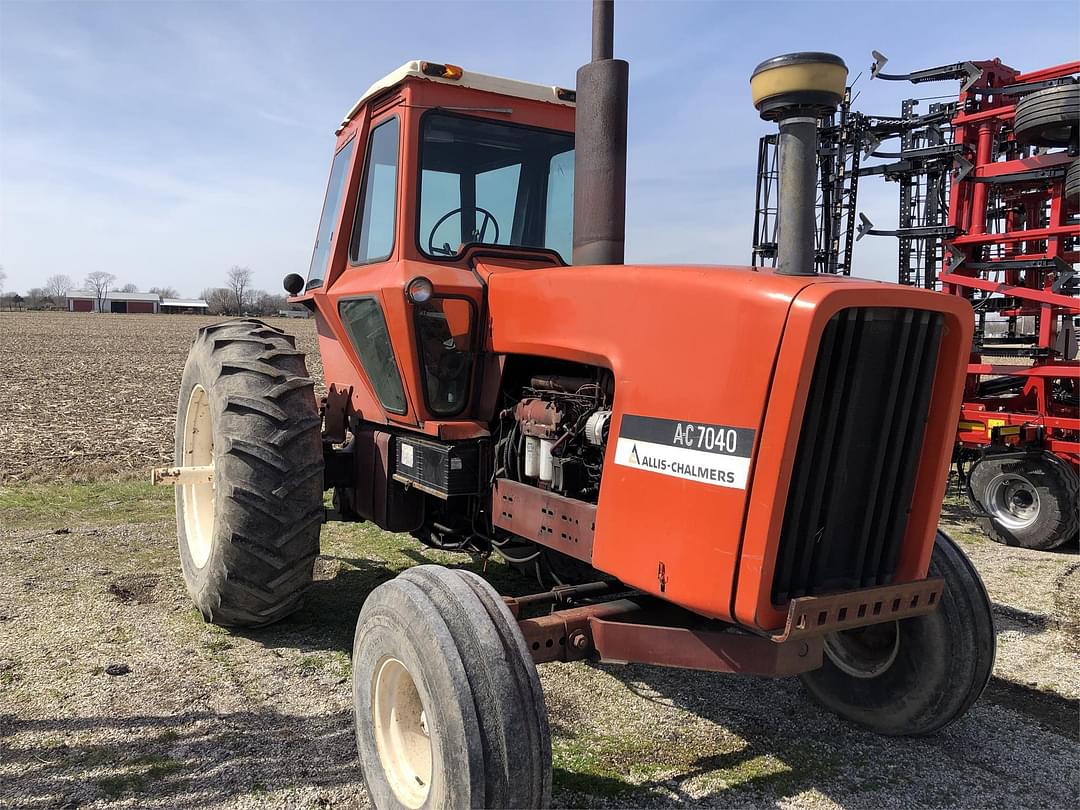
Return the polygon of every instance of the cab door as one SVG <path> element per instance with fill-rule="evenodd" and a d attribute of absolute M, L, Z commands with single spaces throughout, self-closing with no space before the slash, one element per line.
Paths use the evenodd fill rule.
<path fill-rule="evenodd" d="M 323 220 L 331 225 L 321 224 L 308 283 L 319 310 L 319 335 L 326 380 L 341 389 L 351 388 L 352 410 L 368 421 L 417 425 L 417 413 L 403 379 L 407 361 L 397 343 L 407 325 L 401 322 L 401 286 L 396 234 L 398 224 L 402 129 L 401 116 L 391 107 L 386 113 L 373 115 L 351 142 L 359 143 L 351 171 L 343 170 L 355 178 L 343 201 L 332 199 L 337 192 L 336 175 L 338 159 L 347 165 L 349 144 L 341 147 L 334 161 Z"/>

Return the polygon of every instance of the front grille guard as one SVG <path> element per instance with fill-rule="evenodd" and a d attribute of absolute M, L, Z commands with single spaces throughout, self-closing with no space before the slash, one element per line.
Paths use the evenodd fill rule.
<path fill-rule="evenodd" d="M 785 626 L 781 633 L 772 635 L 772 640 L 781 643 L 788 641 L 822 636 L 834 632 L 927 614 L 936 609 L 944 592 L 945 584 L 943 578 L 936 577 L 914 582 L 862 589 L 832 595 L 800 597 L 790 601 Z"/>

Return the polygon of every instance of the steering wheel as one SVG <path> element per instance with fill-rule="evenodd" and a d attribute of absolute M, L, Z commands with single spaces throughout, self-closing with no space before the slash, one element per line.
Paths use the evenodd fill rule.
<path fill-rule="evenodd" d="M 465 208 L 459 207 L 451 210 L 438 219 L 432 228 L 428 240 L 428 252 L 432 254 L 436 253 L 449 256 L 454 255 L 455 251 L 450 248 L 448 243 L 444 243 L 443 247 L 435 247 L 434 242 L 434 237 L 439 227 L 448 219 L 454 215 L 462 212 Z M 483 215 L 480 229 L 473 231 L 474 241 L 479 242 L 484 242 L 484 237 L 489 221 L 494 227 L 494 234 L 493 243 L 499 243 L 500 229 L 497 221 L 492 213 L 486 209 L 477 206 L 473 209 Z"/>

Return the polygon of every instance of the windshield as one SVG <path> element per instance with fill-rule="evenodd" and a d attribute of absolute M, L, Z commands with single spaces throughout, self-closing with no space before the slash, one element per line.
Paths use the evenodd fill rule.
<path fill-rule="evenodd" d="M 460 254 L 463 246 L 469 243 L 548 248 L 557 251 L 566 262 L 571 258 L 572 236 L 574 154 L 572 134 L 441 113 L 429 113 L 423 118 L 422 129 L 419 237 L 421 251 L 431 257 L 453 257 Z"/>

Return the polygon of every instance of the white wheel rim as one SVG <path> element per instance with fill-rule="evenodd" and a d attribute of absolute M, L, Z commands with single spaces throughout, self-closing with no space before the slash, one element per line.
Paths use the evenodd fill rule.
<path fill-rule="evenodd" d="M 999 523 L 1012 530 L 1024 529 L 1033 524 L 1038 518 L 1041 505 L 1037 489 L 1026 479 L 1020 476 L 1004 473 L 1000 473 L 989 482 L 986 488 L 986 511 Z"/>
<path fill-rule="evenodd" d="M 877 677 L 889 669 L 896 660 L 900 646 L 900 631 L 898 622 L 894 621 L 856 629 L 831 633 L 825 637 L 824 650 L 829 659 L 843 672 L 855 678 L 866 679 Z"/>
<path fill-rule="evenodd" d="M 214 479 L 210 481 L 180 486 L 184 518 L 184 537 L 193 565 L 200 569 L 206 564 L 212 549 L 214 518 Z M 182 448 L 182 458 L 177 462 L 183 467 L 214 465 L 213 433 L 210 412 L 209 394 L 201 385 L 195 385 L 190 395 L 186 411 Z"/>
<path fill-rule="evenodd" d="M 373 721 L 376 746 L 385 776 L 398 800 L 408 808 L 419 808 L 424 804 L 430 791 L 433 766 L 431 734 L 423 704 L 412 675 L 400 660 L 390 657 L 380 660 L 373 677 Z"/>

